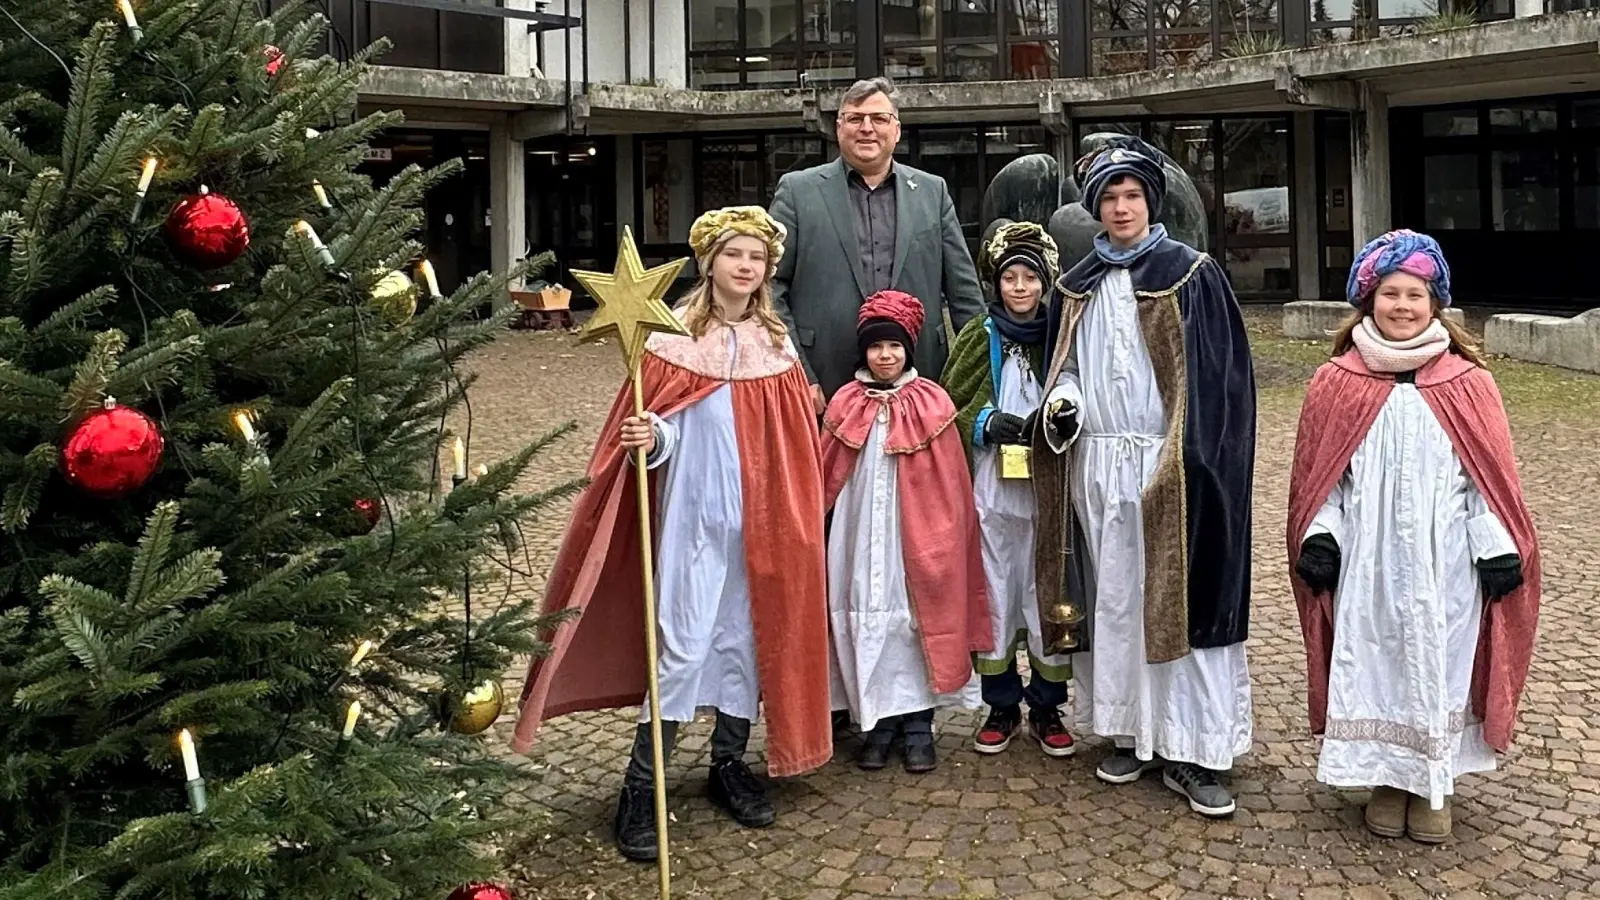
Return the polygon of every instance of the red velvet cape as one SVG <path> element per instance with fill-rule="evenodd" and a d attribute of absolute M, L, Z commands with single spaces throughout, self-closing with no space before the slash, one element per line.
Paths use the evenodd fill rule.
<path fill-rule="evenodd" d="M 1483 720 L 1486 743 L 1503 753 L 1509 745 L 1534 646 L 1541 587 L 1540 555 L 1534 524 L 1523 499 L 1508 423 L 1497 386 L 1488 371 L 1453 353 L 1445 353 L 1417 371 L 1416 386 L 1442 426 L 1471 479 L 1510 534 L 1521 558 L 1525 583 L 1502 600 L 1486 603 L 1475 660 L 1471 695 L 1473 713 Z M 1370 372 L 1354 349 L 1322 366 L 1312 380 L 1301 412 L 1291 478 L 1287 540 L 1290 573 L 1307 652 L 1308 708 L 1312 733 L 1324 732 L 1333 639 L 1333 599 L 1328 593 L 1314 594 L 1294 571 L 1305 531 L 1343 474 L 1395 385 L 1393 376 Z"/>
<path fill-rule="evenodd" d="M 870 396 L 861 382 L 854 380 L 836 392 L 825 414 L 822 453 L 826 507 L 830 510 L 854 471 L 858 455 L 881 408 L 888 406 L 889 420 L 884 452 L 898 456 L 896 469 L 906 581 L 934 692 L 954 693 L 971 680 L 971 653 L 994 650 L 972 483 L 959 433 L 950 427 L 958 413 L 948 395 L 933 381 L 918 377 L 883 397 Z"/>
<path fill-rule="evenodd" d="M 640 366 L 645 409 L 665 417 L 702 399 L 724 384 L 731 386 L 742 472 L 746 562 L 757 648 L 757 667 L 768 729 L 768 773 L 780 777 L 800 774 L 824 765 L 832 756 L 829 684 L 826 572 L 818 434 L 808 384 L 798 363 L 777 374 L 727 380 L 699 374 L 647 351 Z M 602 430 L 588 468 L 589 485 L 580 494 L 547 586 L 544 611 L 581 610 L 547 637 L 553 652 L 534 661 L 527 677 L 512 748 L 525 753 L 543 720 L 569 712 L 630 706 L 641 702 L 647 691 L 635 465 L 615 439 L 622 420 L 633 412 L 631 383 L 623 387 Z M 701 340 L 724 341 L 720 332 Z"/>

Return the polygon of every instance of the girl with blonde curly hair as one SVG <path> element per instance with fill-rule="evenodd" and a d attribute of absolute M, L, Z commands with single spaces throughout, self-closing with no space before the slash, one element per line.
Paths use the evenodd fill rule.
<path fill-rule="evenodd" d="M 771 307 L 770 280 L 783 249 L 784 230 L 757 206 L 708 211 L 690 229 L 701 277 L 675 311 L 689 334 L 652 334 L 640 362 L 640 388 L 647 416 L 634 417 L 632 385 L 624 386 L 604 427 L 547 589 L 545 611 L 580 610 L 583 614 L 557 629 L 549 656 L 533 663 L 513 748 L 526 751 L 543 719 L 568 712 L 633 705 L 646 693 L 636 494 L 629 457 L 644 449 L 655 495 L 658 662 L 663 758 L 671 751 L 679 727 L 703 709 L 715 709 L 708 797 L 744 827 L 768 827 L 777 815 L 763 784 L 743 761 L 753 721 L 763 705 L 767 719 L 767 775 L 782 777 L 811 771 L 831 758 L 822 484 L 818 434 L 807 380 L 794 346 Z M 642 711 L 614 822 L 616 845 L 629 859 L 652 860 L 657 856 L 652 744 L 647 705 Z"/>

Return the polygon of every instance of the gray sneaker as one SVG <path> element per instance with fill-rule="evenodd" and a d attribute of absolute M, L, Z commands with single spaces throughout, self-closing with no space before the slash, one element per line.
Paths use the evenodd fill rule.
<path fill-rule="evenodd" d="M 1165 763 L 1158 757 L 1147 761 L 1138 759 L 1133 749 L 1118 748 L 1104 758 L 1097 767 L 1095 774 L 1102 781 L 1112 784 L 1126 784 L 1136 782 L 1147 772 L 1160 767 Z"/>
<path fill-rule="evenodd" d="M 1236 805 L 1230 793 L 1220 782 L 1214 772 L 1194 764 L 1183 763 L 1167 765 L 1163 774 L 1163 782 L 1170 789 L 1186 797 L 1192 810 L 1204 816 L 1213 817 L 1225 817 L 1234 813 Z"/>

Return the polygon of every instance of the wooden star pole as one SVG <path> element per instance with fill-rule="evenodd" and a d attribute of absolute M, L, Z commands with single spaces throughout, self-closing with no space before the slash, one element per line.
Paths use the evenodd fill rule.
<path fill-rule="evenodd" d="M 645 418 L 640 363 L 649 333 L 655 331 L 676 334 L 688 334 L 663 299 L 688 259 L 680 259 L 645 270 L 630 229 L 625 226 L 613 273 L 572 270 L 572 275 L 598 302 L 599 308 L 579 335 L 579 342 L 590 342 L 614 335 L 620 343 L 632 385 L 634 417 Z M 656 612 L 649 483 L 645 449 L 641 447 L 633 452 L 636 477 L 645 620 L 648 697 L 653 760 L 653 777 L 660 900 L 670 898 L 670 870 L 663 749 L 657 665 Z M 601 435 L 601 440 L 612 439 L 610 435 Z"/>

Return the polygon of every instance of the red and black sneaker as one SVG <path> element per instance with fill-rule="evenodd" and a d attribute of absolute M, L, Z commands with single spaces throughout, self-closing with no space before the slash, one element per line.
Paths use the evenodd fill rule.
<path fill-rule="evenodd" d="M 1007 708 L 992 708 L 988 717 L 980 727 L 975 737 L 974 746 L 977 752 L 987 754 L 996 754 L 1006 750 L 1021 723 L 1021 714 L 1019 706 Z"/>
<path fill-rule="evenodd" d="M 1075 753 L 1075 741 L 1063 724 L 1060 709 L 1051 708 L 1043 710 L 1029 710 L 1029 729 L 1032 736 L 1039 742 L 1042 752 L 1051 757 L 1068 757 Z"/>

